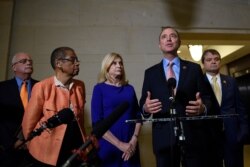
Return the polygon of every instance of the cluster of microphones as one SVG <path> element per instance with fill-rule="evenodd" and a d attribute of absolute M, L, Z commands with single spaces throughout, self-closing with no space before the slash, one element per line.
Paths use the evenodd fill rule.
<path fill-rule="evenodd" d="M 78 150 L 73 153 L 71 157 L 69 157 L 67 161 L 63 164 L 63 167 L 67 167 L 71 166 L 72 161 L 82 152 L 88 147 L 91 145 L 92 146 L 96 146 L 95 142 L 103 136 L 111 127 L 123 114 L 127 109 L 129 105 L 129 103 L 128 102 L 124 102 L 114 109 L 114 110 L 110 115 L 103 120 L 95 124 L 90 135 L 83 145 L 78 148 Z M 40 135 L 44 130 L 48 128 L 49 129 L 55 128 L 63 124 L 67 124 L 74 120 L 74 115 L 73 111 L 69 108 L 65 108 L 61 110 L 56 114 L 50 118 L 45 122 L 38 128 L 32 131 L 30 135 L 28 137 L 19 147 L 20 147 L 26 143 L 26 142 L 31 140 L 35 137 Z M 90 152 L 92 151 L 87 151 Z"/>

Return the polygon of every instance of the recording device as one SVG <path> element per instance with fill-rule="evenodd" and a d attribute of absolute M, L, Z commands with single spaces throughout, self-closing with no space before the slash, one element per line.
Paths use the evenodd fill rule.
<path fill-rule="evenodd" d="M 124 102 L 121 104 L 116 108 L 114 110 L 110 115 L 103 120 L 97 123 L 93 126 L 93 129 L 91 133 L 93 135 L 98 139 L 100 139 L 110 128 L 123 114 L 128 108 L 129 104 L 128 102 Z"/>
<path fill-rule="evenodd" d="M 91 145 L 95 145 L 95 141 L 94 140 L 96 140 L 100 139 L 111 127 L 123 114 L 128 109 L 129 105 L 129 103 L 127 102 L 123 102 L 116 108 L 114 110 L 110 115 L 103 120 L 97 123 L 93 126 L 93 131 L 92 129 L 91 135 L 87 141 L 79 148 L 77 152 L 76 152 L 70 157 L 68 159 L 64 164 L 62 167 L 66 167 L 70 166 L 71 162 L 77 157 L 78 153 L 87 148 Z M 91 157 L 92 155 L 95 159 L 95 153 L 92 153 Z M 91 152 L 92 150 L 88 151 Z M 94 139 L 93 141 L 93 137 Z M 89 161 L 91 161 L 90 159 Z M 94 159 L 93 161 L 95 161 Z"/>
<path fill-rule="evenodd" d="M 177 117 L 177 113 L 175 107 L 175 97 L 174 99 L 175 95 L 174 90 L 176 87 L 176 79 L 174 78 L 169 78 L 167 81 L 168 88 L 171 93 L 169 98 L 171 102 L 170 107 L 170 114 L 171 118 L 174 122 L 174 133 L 176 137 L 178 136 L 179 141 L 184 141 L 185 139 L 184 130 L 182 121 L 178 118 Z"/>
<path fill-rule="evenodd" d="M 170 94 L 170 98 L 174 98 L 174 90 L 176 87 L 176 79 L 174 78 L 170 78 L 167 80 L 167 84 Z M 175 99 L 171 99 L 169 100 L 173 100 Z"/>
<path fill-rule="evenodd" d="M 176 85 L 176 79 L 174 78 L 169 78 L 167 81 L 169 89 L 170 88 L 175 89 Z"/>
<path fill-rule="evenodd" d="M 179 129 L 180 129 L 178 125 L 179 124 L 179 120 L 177 118 L 177 113 L 175 107 L 175 94 L 174 90 L 176 86 L 176 79 L 174 78 L 169 78 L 167 81 L 168 91 L 169 89 L 170 94 L 169 98 L 170 102 L 170 106 L 169 108 L 170 114 L 170 118 L 174 123 L 173 130 L 174 128 L 174 135 L 177 137 L 179 134 Z"/>
<path fill-rule="evenodd" d="M 67 124 L 71 122 L 74 118 L 74 114 L 72 110 L 69 108 L 65 108 L 61 110 L 58 113 L 51 117 L 45 122 L 43 122 L 40 128 L 38 128 L 33 131 L 32 131 L 27 140 L 30 140 L 36 136 L 39 136 L 44 130 L 48 128 L 51 129 L 56 127 L 62 124 Z"/>
<path fill-rule="evenodd" d="M 72 110 L 68 108 L 61 109 L 58 113 L 51 117 L 46 121 L 42 123 L 41 127 L 37 128 L 38 129 L 33 130 L 26 140 L 22 141 L 22 143 L 17 146 L 16 149 L 20 148 L 27 142 L 31 140 L 36 136 L 39 136 L 44 130 L 48 128 L 51 129 L 56 127 L 62 124 L 67 124 L 71 122 L 74 118 L 74 114 Z"/>
<path fill-rule="evenodd" d="M 172 115 L 176 115 L 176 111 L 174 106 L 175 102 L 175 94 L 174 90 L 175 91 L 174 89 L 176 88 L 176 79 L 174 78 L 169 78 L 167 81 L 168 91 L 169 89 L 170 94 L 169 99 L 171 103 L 170 104 L 170 114 Z"/>

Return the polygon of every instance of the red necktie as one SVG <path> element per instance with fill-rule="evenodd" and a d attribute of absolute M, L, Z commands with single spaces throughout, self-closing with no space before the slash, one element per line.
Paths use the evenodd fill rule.
<path fill-rule="evenodd" d="M 172 67 L 173 67 L 174 64 L 175 63 L 170 61 L 168 65 L 167 72 L 167 80 L 170 78 L 175 78 L 175 75 Z"/>
<path fill-rule="evenodd" d="M 175 78 L 175 74 L 173 70 L 173 68 L 174 62 L 172 62 L 170 61 L 168 65 L 167 72 L 167 81 L 171 78 Z M 176 93 L 176 86 L 174 89 L 174 96 Z"/>
<path fill-rule="evenodd" d="M 20 96 L 25 110 L 26 106 L 27 108 L 28 100 L 28 93 L 27 84 L 24 80 L 23 82 L 20 90 Z"/>

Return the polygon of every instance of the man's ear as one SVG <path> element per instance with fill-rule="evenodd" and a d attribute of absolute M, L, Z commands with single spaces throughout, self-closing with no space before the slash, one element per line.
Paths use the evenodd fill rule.
<path fill-rule="evenodd" d="M 16 72 L 16 66 L 14 65 L 12 65 L 12 68 L 13 72 Z"/>

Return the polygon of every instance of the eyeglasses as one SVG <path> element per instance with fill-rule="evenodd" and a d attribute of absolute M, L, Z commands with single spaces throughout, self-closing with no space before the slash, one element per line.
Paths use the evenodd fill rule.
<path fill-rule="evenodd" d="M 73 57 L 69 58 L 62 58 L 58 60 L 63 60 L 71 62 L 72 64 L 79 63 L 80 63 L 80 62 L 77 57 Z"/>
<path fill-rule="evenodd" d="M 28 61 L 31 65 L 33 62 L 33 60 L 29 59 L 22 59 L 12 64 L 12 66 L 19 63 L 24 64 L 26 64 Z"/>

